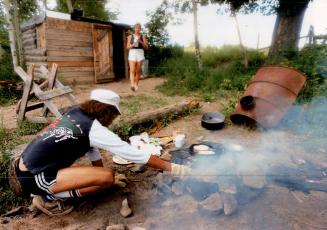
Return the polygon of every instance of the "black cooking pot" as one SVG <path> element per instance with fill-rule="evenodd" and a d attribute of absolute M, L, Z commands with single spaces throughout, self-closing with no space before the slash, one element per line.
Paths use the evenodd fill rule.
<path fill-rule="evenodd" d="M 225 117 L 223 114 L 216 112 L 209 112 L 203 114 L 201 122 L 202 126 L 203 127 L 210 130 L 217 130 L 223 128 L 225 119 Z"/>

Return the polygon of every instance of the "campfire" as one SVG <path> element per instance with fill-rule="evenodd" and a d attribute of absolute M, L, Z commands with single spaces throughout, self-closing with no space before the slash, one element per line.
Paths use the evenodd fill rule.
<path fill-rule="evenodd" d="M 172 178 L 164 173 L 157 174 L 156 194 L 157 198 L 161 203 L 168 199 L 185 195 L 190 195 L 196 200 L 198 212 L 202 215 L 211 217 L 221 215 L 229 216 L 237 212 L 239 206 L 244 206 L 250 202 L 260 197 L 271 182 L 292 190 L 300 190 L 306 192 L 310 190 L 323 191 L 327 191 L 327 186 L 323 184 L 322 180 L 326 178 L 326 169 L 320 168 L 309 162 L 302 163 L 299 167 L 291 167 L 280 164 L 272 165 L 268 168 L 263 161 L 259 161 L 252 159 L 250 164 L 241 160 L 252 156 L 247 156 L 248 151 L 240 145 L 232 144 L 224 144 L 212 142 L 202 142 L 197 144 L 193 144 L 185 148 L 171 151 L 172 158 L 171 161 L 175 163 L 188 165 L 193 168 L 192 174 L 184 178 Z"/>

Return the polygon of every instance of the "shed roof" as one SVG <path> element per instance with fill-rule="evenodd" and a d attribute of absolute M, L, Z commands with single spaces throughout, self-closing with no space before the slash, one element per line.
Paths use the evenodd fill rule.
<path fill-rule="evenodd" d="M 101 24 L 110 25 L 114 27 L 118 27 L 126 29 L 130 29 L 131 27 L 130 25 L 121 23 L 115 23 L 111 21 L 105 21 L 79 16 L 73 14 L 69 14 L 53 11 L 47 10 L 38 15 L 33 17 L 29 20 L 22 23 L 21 26 L 21 30 L 24 31 L 33 28 L 38 25 L 44 22 L 44 21 L 46 17 L 67 20 L 81 21 L 85 22 Z"/>

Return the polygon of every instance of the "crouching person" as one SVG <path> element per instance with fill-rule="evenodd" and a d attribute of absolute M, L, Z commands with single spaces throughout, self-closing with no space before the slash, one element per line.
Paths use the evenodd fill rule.
<path fill-rule="evenodd" d="M 185 166 L 166 162 L 153 155 L 149 152 L 142 151 L 135 148 L 122 140 L 107 128 L 121 113 L 119 108 L 120 98 L 115 92 L 109 90 L 97 89 L 91 92 L 90 100 L 83 103 L 78 107 L 74 107 L 60 118 L 55 121 L 39 133 L 37 137 L 30 143 L 24 151 L 16 164 L 16 173 L 21 185 L 23 191 L 34 194 L 33 203 L 36 208 L 49 215 L 59 215 L 66 214 L 72 211 L 74 207 L 65 205 L 64 201 L 68 198 L 81 197 L 99 192 L 110 187 L 115 184 L 121 185 L 120 177 L 114 173 L 110 168 L 104 168 L 98 148 L 106 150 L 127 160 L 137 163 L 144 163 L 151 167 L 168 171 L 175 176 L 184 176 L 189 172 L 189 168 Z M 93 166 L 78 166 L 72 167 L 73 162 L 86 154 L 91 161 Z"/>

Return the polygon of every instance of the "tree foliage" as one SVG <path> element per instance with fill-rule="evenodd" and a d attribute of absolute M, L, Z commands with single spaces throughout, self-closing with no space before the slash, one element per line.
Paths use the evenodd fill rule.
<path fill-rule="evenodd" d="M 117 19 L 118 12 L 113 12 L 106 8 L 106 4 L 110 1 L 104 0 L 96 0 L 98 1 L 90 0 L 71 0 L 73 8 L 83 10 L 84 16 L 90 18 L 107 21 L 109 20 L 113 20 Z M 57 0 L 57 5 L 56 10 L 61 11 L 59 12 L 69 13 L 68 7 L 67 4 L 67 0 Z"/>
<path fill-rule="evenodd" d="M 27 20 L 37 13 L 39 12 L 40 8 L 38 2 L 38 0 L 17 0 L 18 5 L 18 9 L 19 15 L 21 21 Z"/>
<path fill-rule="evenodd" d="M 163 47 L 167 45 L 169 41 L 169 35 L 167 30 L 167 26 L 172 19 L 173 18 L 172 13 L 169 9 L 169 3 L 165 0 L 153 11 L 147 11 L 146 13 L 149 20 L 148 21 L 145 25 L 146 32 L 148 37 L 149 45 L 152 46 L 156 46 Z"/>

